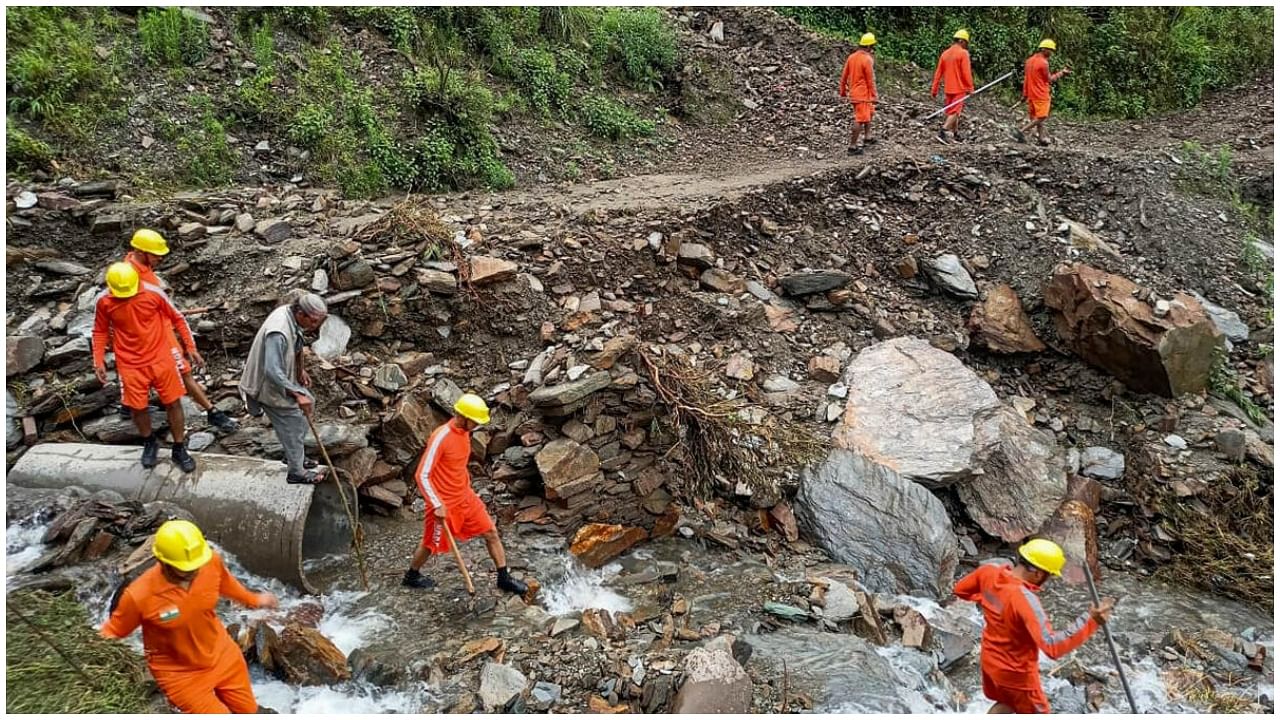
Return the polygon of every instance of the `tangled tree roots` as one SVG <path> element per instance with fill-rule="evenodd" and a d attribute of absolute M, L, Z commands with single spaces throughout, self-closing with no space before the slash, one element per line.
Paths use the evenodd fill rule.
<path fill-rule="evenodd" d="M 771 416 L 754 425 L 745 417 L 743 400 L 726 398 L 717 393 L 705 372 L 684 365 L 679 359 L 669 355 L 658 355 L 642 349 L 634 353 L 647 369 L 650 383 L 666 413 L 666 422 L 674 440 L 667 457 L 681 457 L 688 470 L 681 488 L 689 499 L 707 500 L 718 494 L 730 497 L 748 494 L 755 507 L 768 507 L 780 500 L 782 493 L 781 477 L 789 470 L 815 459 L 821 452 L 822 442 L 800 427 Z"/>

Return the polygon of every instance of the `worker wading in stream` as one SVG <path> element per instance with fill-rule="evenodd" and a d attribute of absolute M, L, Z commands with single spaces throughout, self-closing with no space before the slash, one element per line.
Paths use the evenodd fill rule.
<path fill-rule="evenodd" d="M 99 633 L 105 638 L 123 639 L 142 627 L 144 654 L 149 668 L 163 694 L 180 712 L 200 714 L 246 714 L 259 712 L 245 659 L 215 612 L 220 596 L 251 608 L 277 608 L 278 600 L 270 593 L 252 593 L 231 575 L 220 557 L 208 546 L 200 530 L 191 521 L 175 520 L 162 524 L 154 538 L 153 554 L 159 562 L 126 587 Z"/>
<path fill-rule="evenodd" d="M 1056 73 L 1050 73 L 1049 61 L 1056 49 L 1056 43 L 1051 39 L 1043 39 L 1039 45 L 1037 51 L 1026 62 L 1024 68 L 1023 98 L 1027 102 L 1029 122 L 1021 128 L 1014 131 L 1015 138 L 1020 142 L 1027 142 L 1026 133 L 1034 129 L 1037 131 L 1037 141 L 1042 147 L 1050 144 L 1045 128 L 1045 123 L 1050 114 L 1051 102 L 1050 84 L 1070 73 L 1070 68 L 1065 68 Z"/>
<path fill-rule="evenodd" d="M 874 74 L 874 48 L 877 38 L 871 33 L 864 33 L 861 37 L 858 49 L 847 58 L 841 77 L 839 91 L 840 97 L 847 97 L 851 103 L 853 116 L 848 150 L 848 154 L 862 154 L 864 143 L 873 144 L 877 141 L 871 135 L 871 124 L 878 98 Z"/>
<path fill-rule="evenodd" d="M 506 566 L 505 551 L 494 523 L 483 502 L 472 488 L 468 465 L 471 454 L 471 432 L 490 421 L 489 409 L 483 399 L 473 394 L 463 394 L 454 404 L 454 417 L 431 433 L 415 475 L 420 493 L 427 504 L 423 538 L 401 583 L 408 587 L 423 589 L 434 587 L 434 581 L 419 571 L 432 554 L 451 553 L 450 539 L 461 542 L 474 537 L 482 537 L 497 569 L 497 588 L 507 592 L 523 596 L 528 590 L 527 584 L 510 576 Z"/>
<path fill-rule="evenodd" d="M 943 126 L 938 130 L 937 138 L 941 143 L 956 142 L 963 142 L 959 133 L 959 120 L 965 104 L 962 99 L 967 95 L 973 93 L 975 88 L 973 82 L 968 49 L 970 36 L 967 30 L 961 29 L 954 34 L 952 45 L 940 55 L 931 88 L 931 96 L 936 98 L 940 88 L 944 88 L 944 106 L 951 106 L 946 110 Z M 951 140 L 947 139 L 946 132 L 951 132 Z"/>
<path fill-rule="evenodd" d="M 317 331 L 327 318 L 327 307 L 323 299 L 311 292 L 301 295 L 291 303 L 278 307 L 270 313 L 258 331 L 251 345 L 239 385 L 243 399 L 250 414 L 256 417 L 266 414 L 281 444 L 287 468 L 286 482 L 290 484 L 316 484 L 324 479 L 312 469 L 316 464 L 305 459 L 305 439 L 309 429 L 308 419 L 313 411 L 314 397 L 308 388 L 311 382 L 303 364 L 304 331 Z"/>
<path fill-rule="evenodd" d="M 956 597 L 980 604 L 985 620 L 980 652 L 983 694 L 996 703 L 989 713 L 1050 713 L 1050 706 L 1041 684 L 1038 661 L 1040 651 L 1056 660 L 1082 645 L 1109 617 L 1116 601 L 1107 598 L 1092 606 L 1064 631 L 1054 631 L 1036 595 L 1051 576 L 1059 576 L 1066 561 L 1062 548 L 1050 540 L 1036 538 L 1019 547 L 1019 561 L 1017 565 L 1004 561 L 983 565 L 956 583 L 954 590 Z"/>
<path fill-rule="evenodd" d="M 190 365 L 183 358 L 183 349 L 174 331 L 187 335 L 191 334 L 184 317 L 182 327 L 171 325 L 168 334 L 170 351 L 177 366 L 187 393 L 198 406 L 206 411 L 209 423 L 217 429 L 227 432 L 234 432 L 238 426 L 234 420 L 213 405 L 199 382 L 194 378 L 192 366 L 203 369 L 204 359 L 193 345 L 190 349 Z M 155 274 L 154 269 L 170 251 L 164 237 L 156 231 L 144 228 L 136 231 L 132 237 L 130 245 L 132 249 L 123 259 L 137 271 L 143 287 L 167 293 L 166 284 Z M 127 406 L 122 405 L 122 414 L 128 414 Z"/>
<path fill-rule="evenodd" d="M 165 409 L 173 438 L 172 461 L 188 474 L 196 468 L 196 462 L 186 449 L 185 415 L 181 403 L 185 390 L 170 342 L 173 328 L 177 328 L 188 353 L 195 353 L 195 344 L 184 318 L 164 293 L 153 286 L 142 286 L 137 270 L 130 264 L 122 262 L 109 266 L 106 275 L 108 289 L 100 294 L 95 303 L 95 317 L 92 335 L 93 366 L 98 383 L 107 384 L 105 354 L 109 344 L 114 353 L 117 373 L 120 381 L 122 404 L 130 409 L 134 423 L 144 442 L 141 464 L 145 468 L 154 468 L 158 462 L 159 440 L 154 431 L 148 409 L 149 391 L 155 389 Z"/>

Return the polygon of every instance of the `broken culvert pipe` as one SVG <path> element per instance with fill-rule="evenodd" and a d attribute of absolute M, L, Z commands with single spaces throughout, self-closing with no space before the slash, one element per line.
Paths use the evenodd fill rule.
<path fill-rule="evenodd" d="M 165 458 L 151 471 L 141 468 L 138 447 L 63 443 L 46 443 L 33 446 L 12 467 L 5 482 L 22 487 L 58 489 L 75 485 L 90 490 L 114 490 L 129 499 L 145 502 L 167 500 L 190 512 L 207 537 L 233 556 L 251 573 L 278 579 L 312 594 L 318 593 L 305 576 L 304 561 L 350 551 L 353 534 L 334 483 L 326 481 L 319 486 L 286 484 L 284 466 L 278 461 L 241 456 L 200 454 L 197 470 L 185 475 Z"/>

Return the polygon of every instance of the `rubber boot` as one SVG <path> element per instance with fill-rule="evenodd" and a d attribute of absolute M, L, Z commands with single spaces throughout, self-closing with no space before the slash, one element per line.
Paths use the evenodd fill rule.
<path fill-rule="evenodd" d="M 498 570 L 497 586 L 500 590 L 517 595 L 523 596 L 528 590 L 527 584 L 510 576 L 509 572 L 505 567 Z"/>
<path fill-rule="evenodd" d="M 144 444 L 141 461 L 142 467 L 148 469 L 154 468 L 158 462 L 158 458 L 159 442 L 154 433 L 144 440 Z"/>
<path fill-rule="evenodd" d="M 191 473 L 196 467 L 196 460 L 189 454 L 185 443 L 175 443 L 172 448 L 172 461 L 179 466 L 184 473 Z"/>
<path fill-rule="evenodd" d="M 945 144 L 950 144 L 950 140 L 946 136 L 946 132 L 947 131 L 940 129 L 937 134 L 936 138 L 940 143 Z"/>
<path fill-rule="evenodd" d="M 1014 138 L 1020 143 L 1026 143 L 1027 141 L 1025 135 L 1021 129 L 1017 129 L 1015 128 L 1012 133 Z"/>
<path fill-rule="evenodd" d="M 417 589 L 429 589 L 434 588 L 436 584 L 431 578 L 421 574 L 418 570 L 410 568 L 404 575 L 402 581 L 402 586 Z"/>

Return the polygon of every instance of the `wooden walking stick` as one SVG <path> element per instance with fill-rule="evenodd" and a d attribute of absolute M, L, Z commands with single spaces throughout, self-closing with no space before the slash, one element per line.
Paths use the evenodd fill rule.
<path fill-rule="evenodd" d="M 362 548 L 362 529 L 349 504 L 336 468 L 332 462 L 322 441 L 312 418 L 304 414 L 311 432 L 315 438 L 325 463 L 333 474 L 335 483 L 352 529 L 354 545 L 363 589 L 368 592 L 369 588 L 367 573 Z M 358 502 L 358 499 L 353 492 L 353 501 Z"/>
<path fill-rule="evenodd" d="M 1121 684 L 1131 710 L 1135 715 L 1140 713 L 1119 656 L 1110 628 L 1108 623 L 1102 626 L 1111 657 L 1118 673 Z M 1089 565 L 1086 560 L 1083 565 L 1090 593 L 1096 605 L 1102 603 Z"/>
<path fill-rule="evenodd" d="M 444 518 L 436 518 L 442 525 L 450 547 L 453 556 L 459 568 L 464 580 L 467 590 L 470 595 L 475 595 L 475 590 L 472 579 L 451 532 Z"/>

